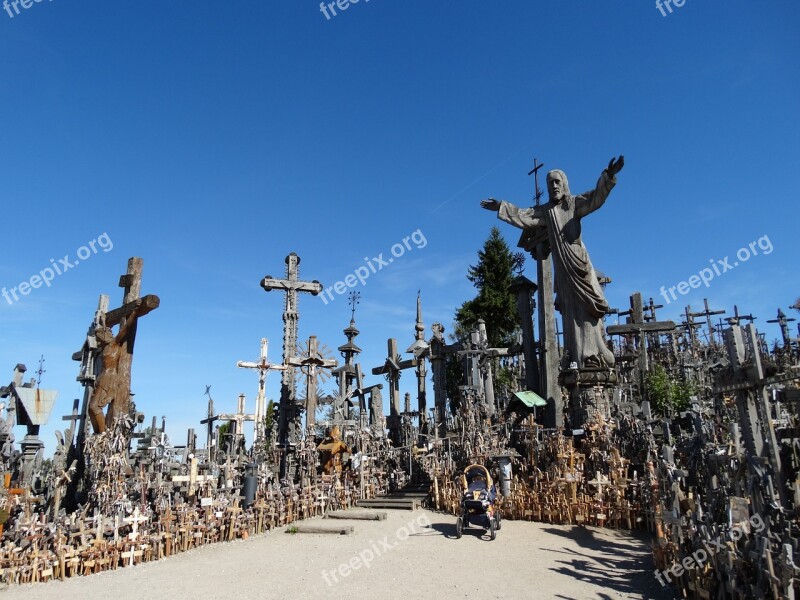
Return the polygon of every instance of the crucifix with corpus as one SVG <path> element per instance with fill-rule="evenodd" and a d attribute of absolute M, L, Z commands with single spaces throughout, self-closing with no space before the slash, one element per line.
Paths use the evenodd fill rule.
<path fill-rule="evenodd" d="M 316 336 L 310 336 L 305 348 L 302 348 L 298 356 L 290 358 L 288 362 L 288 366 L 300 368 L 306 379 L 306 427 L 314 426 L 318 401 L 318 377 L 325 374 L 338 365 L 336 359 L 328 359 L 324 357 L 324 353 L 320 351 L 318 340 Z"/>
<path fill-rule="evenodd" d="M 285 309 L 283 315 L 284 326 L 282 363 L 288 365 L 296 349 L 297 343 L 297 325 L 299 318 L 297 305 L 298 293 L 304 292 L 317 296 L 323 289 L 322 284 L 316 280 L 309 282 L 298 280 L 300 257 L 295 253 L 290 253 L 286 258 L 286 275 L 284 279 L 277 279 L 267 276 L 261 281 L 261 286 L 265 291 L 280 290 L 284 291 L 285 301 Z M 280 402 L 279 406 L 278 445 L 283 450 L 279 477 L 284 478 L 287 473 L 286 451 L 297 443 L 296 424 L 298 413 L 296 409 L 295 367 L 290 367 L 283 371 Z"/>
<path fill-rule="evenodd" d="M 266 395 L 265 388 L 267 375 L 270 370 L 276 370 L 285 371 L 288 366 L 281 364 L 274 364 L 269 362 L 267 358 L 268 352 L 268 340 L 262 337 L 261 344 L 261 353 L 259 362 L 237 361 L 237 368 L 254 369 L 258 371 L 259 377 L 259 388 L 256 400 L 255 417 L 255 428 L 254 445 L 257 445 L 265 439 Z"/>
<path fill-rule="evenodd" d="M 95 433 L 105 432 L 107 424 L 112 425 L 116 416 L 128 414 L 130 407 L 131 369 L 138 319 L 159 307 L 160 299 L 154 295 L 140 296 L 143 259 L 134 256 L 128 260 L 127 274 L 120 276 L 119 286 L 124 288 L 123 306 L 105 313 L 109 300 L 103 296 L 83 350 L 73 355 L 73 359 L 83 361 L 79 379 L 88 387 L 84 399 L 84 416 L 88 413 Z M 119 324 L 119 330 L 115 336 L 110 329 Z M 107 414 L 103 415 L 104 406 L 108 406 Z"/>

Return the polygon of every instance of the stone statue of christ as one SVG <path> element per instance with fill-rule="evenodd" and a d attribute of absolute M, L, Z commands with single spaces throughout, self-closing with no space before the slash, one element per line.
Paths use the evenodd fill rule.
<path fill-rule="evenodd" d="M 499 219 L 527 231 L 532 230 L 536 233 L 546 233 L 547 246 L 544 256 L 552 251 L 555 276 L 555 307 L 562 314 L 564 342 L 569 362 L 577 362 L 579 368 L 600 368 L 614 366 L 614 356 L 606 344 L 602 320 L 609 307 L 581 237 L 581 219 L 601 207 L 616 183 L 616 175 L 624 166 L 624 156 L 612 160 L 602 173 L 594 190 L 575 196 L 571 195 L 566 174 L 560 170 L 550 171 L 547 176 L 549 202 L 539 207 L 522 209 L 512 204 L 491 198 L 480 202 L 483 208 L 498 212 Z"/>

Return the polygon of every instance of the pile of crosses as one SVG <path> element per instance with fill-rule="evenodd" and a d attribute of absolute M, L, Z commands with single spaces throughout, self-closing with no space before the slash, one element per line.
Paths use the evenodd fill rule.
<path fill-rule="evenodd" d="M 57 432 L 58 444 L 50 466 L 43 460 L 39 429 L 46 422 L 57 393 L 40 389 L 37 381 L 23 382 L 24 365 L 17 365 L 11 385 L 0 388 L 6 418 L 0 420 L 0 457 L 3 476 L 0 495 L 0 583 L 27 583 L 94 573 L 160 559 L 201 545 L 245 538 L 334 510 L 350 508 L 359 500 L 382 495 L 407 482 L 410 448 L 396 450 L 385 433 L 382 409 L 368 410 L 366 401 L 380 399 L 380 385 L 366 386 L 354 357 L 360 350 L 352 341 L 358 333 L 353 320 L 345 331 L 349 342 L 341 349 L 348 359 L 338 374 L 342 393 L 331 400 L 336 410 L 330 423 L 315 423 L 315 403 L 326 399 L 316 392 L 317 380 L 337 365 L 326 357 L 313 336 L 305 346 L 296 346 L 296 314 L 285 314 L 284 362 L 278 366 L 267 361 L 267 341 L 263 339 L 260 361 L 237 363 L 259 373 L 259 389 L 254 414 L 246 414 L 244 396 L 239 396 L 237 412 L 217 414 L 208 388 L 208 415 L 200 422 L 207 427 L 206 448 L 199 448 L 194 430 L 188 430 L 185 446 L 173 446 L 166 435 L 166 422 L 137 432 L 144 419 L 130 398 L 130 367 L 138 319 L 159 307 L 157 296 L 139 296 L 142 262 L 133 258 L 120 282 L 125 291 L 122 307 L 109 311 L 109 298 L 102 295 L 82 349 L 72 357 L 80 363 L 78 380 L 84 387 L 84 400 L 75 402 L 64 433 Z M 282 401 L 271 429 L 267 425 L 265 379 L 270 370 L 290 371 L 297 368 L 306 385 L 307 430 L 300 436 L 299 401 L 294 374 L 282 381 Z M 266 279 L 261 285 L 299 292 L 305 284 L 296 280 L 297 256 L 287 256 L 287 280 Z M 246 449 L 243 424 L 254 421 L 254 443 Z M 13 426 L 26 425 L 28 434 L 16 450 Z M 357 420 L 351 413 L 352 399 L 358 399 Z M 296 297 L 285 305 L 296 310 Z"/>
<path fill-rule="evenodd" d="M 334 510 L 349 508 L 360 496 L 357 475 L 346 469 L 297 484 L 276 482 L 274 478 L 256 477 L 256 492 L 246 507 L 242 506 L 242 471 L 231 469 L 233 480 L 219 484 L 219 480 L 197 476 L 178 477 L 158 487 L 131 466 L 119 443 L 131 425 L 121 418 L 113 429 L 88 439 L 87 463 L 94 482 L 86 505 L 68 515 L 63 510 L 50 519 L 52 504 L 40 507 L 41 499 L 21 490 L 9 489 L 4 495 L 4 506 L 12 518 L 0 549 L 0 581 L 7 583 L 28 583 L 95 573 L 159 559 L 206 544 L 245 538 Z M 189 488 L 179 489 L 185 478 Z"/>
<path fill-rule="evenodd" d="M 630 460 L 621 456 L 616 441 L 619 430 L 614 421 L 600 419 L 586 427 L 585 434 L 580 436 L 579 448 L 575 448 L 575 438 L 565 436 L 561 431 L 546 431 L 537 424 L 526 424 L 531 435 L 517 444 L 517 449 L 511 452 L 497 452 L 495 443 L 478 448 L 478 452 L 457 463 L 448 458 L 428 460 L 432 481 L 432 503 L 437 509 L 454 514 L 460 514 L 460 503 L 463 492 L 459 476 L 463 468 L 473 463 L 494 465 L 500 479 L 496 483 L 501 490 L 500 507 L 504 518 L 561 524 L 604 526 L 629 529 L 648 528 L 655 530 L 652 498 L 654 485 L 651 472 L 643 464 L 638 472 L 631 465 Z M 511 464 L 511 479 L 502 482 L 503 469 L 499 466 L 506 461 Z M 494 440 L 502 438 L 504 428 L 497 428 L 498 433 L 490 437 Z M 433 455 L 447 453 L 444 444 Z"/>

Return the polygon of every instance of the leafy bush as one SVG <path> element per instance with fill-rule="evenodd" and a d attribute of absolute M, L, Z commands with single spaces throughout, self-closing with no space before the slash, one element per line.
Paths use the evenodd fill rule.
<path fill-rule="evenodd" d="M 645 376 L 645 395 L 655 413 L 664 416 L 673 415 L 687 409 L 692 396 L 697 395 L 697 388 L 694 383 L 684 380 L 670 377 L 665 368 L 659 364 L 655 364 Z"/>

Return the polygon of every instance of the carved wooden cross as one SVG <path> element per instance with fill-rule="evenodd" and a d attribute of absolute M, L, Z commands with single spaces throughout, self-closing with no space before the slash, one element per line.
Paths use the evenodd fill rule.
<path fill-rule="evenodd" d="M 417 359 L 411 359 L 402 361 L 398 351 L 397 340 L 391 337 L 388 341 L 388 348 L 387 359 L 383 365 L 372 369 L 372 375 L 384 375 L 389 383 L 390 409 L 390 414 L 387 423 L 392 440 L 396 443 L 399 439 L 400 421 L 400 396 L 399 381 L 402 370 L 415 367 L 417 363 Z"/>
<path fill-rule="evenodd" d="M 267 276 L 261 281 L 261 287 L 268 292 L 272 290 L 283 290 L 285 294 L 285 310 L 283 315 L 284 325 L 283 350 L 283 363 L 288 364 L 289 359 L 293 356 L 297 343 L 297 323 L 299 319 L 299 314 L 297 308 L 297 292 L 305 292 L 317 296 L 323 289 L 322 284 L 315 280 L 310 282 L 298 280 L 298 268 L 300 260 L 297 254 L 291 253 L 286 258 L 286 279 L 277 279 Z M 296 401 L 295 372 L 292 367 L 283 371 L 280 403 L 279 407 L 278 446 L 284 449 L 288 449 L 290 445 L 296 444 L 296 427 L 292 427 L 290 434 L 289 418 L 296 419 L 295 403 Z M 285 477 L 287 468 L 285 451 L 282 455 L 280 470 L 280 478 Z"/>
<path fill-rule="evenodd" d="M 105 314 L 105 324 L 108 328 L 118 324 L 123 328 L 131 314 L 136 310 L 135 322 L 128 327 L 125 338 L 126 350 L 119 359 L 117 370 L 118 376 L 126 389 L 130 390 L 132 362 L 138 319 L 159 307 L 160 303 L 158 296 L 150 295 L 140 298 L 143 258 L 133 257 L 128 260 L 127 274 L 120 276 L 119 286 L 124 289 L 123 305 Z M 129 412 L 130 404 L 130 394 L 120 397 L 109 404 L 105 422 L 111 427 L 116 415 L 125 415 Z"/>
<path fill-rule="evenodd" d="M 306 425 L 311 426 L 315 424 L 315 415 L 317 407 L 317 379 L 322 371 L 328 371 L 334 368 L 339 363 L 334 359 L 325 359 L 319 350 L 319 345 L 316 336 L 310 336 L 307 345 L 306 350 L 299 356 L 290 358 L 287 362 L 289 366 L 300 368 L 302 372 L 306 377 Z"/>

